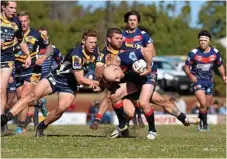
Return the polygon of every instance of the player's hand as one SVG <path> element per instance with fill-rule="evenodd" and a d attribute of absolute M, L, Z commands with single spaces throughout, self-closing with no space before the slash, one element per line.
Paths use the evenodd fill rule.
<path fill-rule="evenodd" d="M 8 82 L 11 83 L 9 84 L 13 83 L 14 80 L 12 76 L 11 75 Z"/>
<path fill-rule="evenodd" d="M 99 126 L 99 125 L 101 122 L 101 120 L 96 118 L 95 117 L 95 121 L 90 125 L 90 129 L 95 130 L 97 130 Z"/>
<path fill-rule="evenodd" d="M 26 59 L 24 65 L 23 63 L 23 67 L 28 68 L 31 64 L 31 56 L 29 54 Z"/>
<path fill-rule="evenodd" d="M 193 75 L 192 76 L 191 74 L 190 79 L 193 83 L 196 83 L 197 82 L 197 78 Z"/>
<path fill-rule="evenodd" d="M 144 72 L 140 73 L 140 76 L 145 76 L 151 73 L 152 70 L 150 66 L 146 68 Z"/>
<path fill-rule="evenodd" d="M 35 63 L 38 65 L 42 65 L 42 63 L 46 60 L 46 56 L 42 55 L 44 56 L 39 57 L 36 61 Z"/>
<path fill-rule="evenodd" d="M 95 86 L 93 89 L 94 92 L 98 92 L 102 90 L 101 89 L 99 86 Z"/>
<path fill-rule="evenodd" d="M 222 79 L 225 84 L 227 83 L 227 77 L 225 76 L 223 76 Z"/>

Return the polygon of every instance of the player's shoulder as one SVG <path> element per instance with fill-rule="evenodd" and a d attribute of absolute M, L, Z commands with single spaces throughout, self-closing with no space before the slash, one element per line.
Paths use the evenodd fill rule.
<path fill-rule="evenodd" d="M 19 17 L 14 17 L 11 21 L 11 25 L 14 29 L 21 28 L 21 23 L 19 19 L 17 18 Z"/>
<path fill-rule="evenodd" d="M 211 47 L 211 49 L 212 49 L 214 53 L 219 53 L 219 50 L 216 48 Z"/>
<path fill-rule="evenodd" d="M 41 37 L 41 33 L 38 31 L 32 28 L 30 28 L 30 31 L 32 35 L 39 37 Z"/>
<path fill-rule="evenodd" d="M 137 32 L 138 32 L 142 35 L 147 35 L 149 34 L 145 31 L 138 28 L 137 27 Z"/>
<path fill-rule="evenodd" d="M 195 54 L 200 50 L 197 48 L 193 48 L 195 49 L 192 49 L 189 53 Z"/>
<path fill-rule="evenodd" d="M 74 55 L 78 56 L 82 58 L 83 56 L 83 51 L 82 53 L 83 49 L 83 48 L 81 44 L 77 46 L 76 46 L 72 49 L 71 50 L 71 54 Z"/>

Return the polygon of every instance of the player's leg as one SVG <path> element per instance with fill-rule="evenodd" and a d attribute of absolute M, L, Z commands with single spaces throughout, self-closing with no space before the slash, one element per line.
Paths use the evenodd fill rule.
<path fill-rule="evenodd" d="M 3 66 L 1 62 L 0 74 L 1 78 L 0 92 L 1 104 L 1 114 L 4 113 L 5 106 L 7 101 L 7 90 L 8 82 L 13 70 L 13 68 L 5 67 L 5 68 L 1 66 Z"/>
<path fill-rule="evenodd" d="M 157 105 L 162 107 L 165 111 L 174 116 L 178 118 L 177 119 L 181 121 L 185 126 L 187 126 L 191 124 L 198 124 L 200 120 L 198 118 L 188 117 L 183 113 L 179 111 L 179 110 L 172 102 L 161 95 L 157 92 L 155 91 L 152 96 L 151 101 L 153 103 Z"/>
<path fill-rule="evenodd" d="M 44 79 L 39 82 L 32 91 L 31 93 L 24 97 L 19 99 L 18 101 L 7 114 L 5 114 L 1 115 L 1 126 L 3 126 L 16 115 L 24 109 L 28 104 L 29 103 L 40 98 L 49 94 L 53 92 L 54 91 L 50 83 L 47 79 L 44 78 Z"/>
<path fill-rule="evenodd" d="M 59 119 L 66 110 L 72 103 L 75 97 L 74 94 L 66 92 L 62 92 L 58 95 L 59 97 L 58 106 L 53 110 L 49 112 L 47 116 L 37 127 L 36 131 L 36 135 L 37 137 L 44 136 L 44 131 L 48 126 L 49 125 L 55 121 Z"/>
<path fill-rule="evenodd" d="M 143 110 L 145 116 L 149 126 L 147 138 L 150 139 L 155 139 L 157 135 L 157 132 L 155 126 L 154 113 L 154 109 L 150 107 L 150 99 L 153 93 L 154 89 L 154 85 L 150 84 L 144 84 L 141 89 L 141 91 L 139 99 L 139 105 Z"/>

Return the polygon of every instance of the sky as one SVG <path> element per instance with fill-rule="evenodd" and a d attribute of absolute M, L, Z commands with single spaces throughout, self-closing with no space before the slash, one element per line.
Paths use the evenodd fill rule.
<path fill-rule="evenodd" d="M 190 1 L 191 9 L 192 9 L 191 14 L 192 21 L 190 25 L 190 26 L 195 28 L 199 28 L 199 25 L 197 24 L 198 18 L 198 14 L 201 7 L 203 5 L 207 2 L 205 1 Z M 77 2 L 79 3 L 79 4 L 85 7 L 90 6 L 88 5 L 92 5 L 94 8 L 99 7 L 103 7 L 105 5 L 105 1 L 103 0 L 93 1 L 89 1 L 81 0 Z M 180 10 L 183 5 L 184 7 L 184 2 L 182 1 L 176 1 L 177 9 L 176 13 L 180 13 Z M 157 4 L 161 1 L 155 1 L 148 0 L 142 1 L 143 0 L 137 2 L 147 5 L 146 4 L 148 5 L 153 3 L 154 1 Z M 119 1 L 115 1 L 113 2 L 118 3 L 121 1 L 117 0 Z M 133 3 L 131 2 L 133 1 L 128 1 L 129 4 Z M 170 2 L 172 1 L 167 1 Z"/>

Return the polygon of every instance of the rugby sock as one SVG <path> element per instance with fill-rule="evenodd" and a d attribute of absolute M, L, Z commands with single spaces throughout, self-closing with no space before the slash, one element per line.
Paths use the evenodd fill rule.
<path fill-rule="evenodd" d="M 46 129 L 48 125 L 45 124 L 43 120 L 37 127 L 37 129 Z"/>
<path fill-rule="evenodd" d="M 185 123 L 186 115 L 185 114 L 181 112 L 179 116 L 177 116 L 178 121 L 179 120 L 184 124 Z"/>
<path fill-rule="evenodd" d="M 123 102 L 119 102 L 121 103 L 114 104 L 113 107 L 114 110 L 117 116 L 119 121 L 119 125 L 117 126 L 121 129 L 124 128 L 127 122 L 126 116 L 125 116 L 123 108 Z"/>
<path fill-rule="evenodd" d="M 7 112 L 6 115 L 7 115 L 7 119 L 8 121 L 12 120 L 14 116 L 13 115 L 11 112 Z"/>
<path fill-rule="evenodd" d="M 25 129 L 28 125 L 29 124 L 32 122 L 33 114 L 29 113 L 27 113 L 27 115 L 25 123 Z"/>
<path fill-rule="evenodd" d="M 17 126 L 17 127 L 24 128 L 26 127 L 25 124 L 26 126 L 25 121 L 18 121 Z"/>
<path fill-rule="evenodd" d="M 201 111 L 200 109 L 199 114 L 199 116 L 198 116 L 201 120 L 203 124 L 203 126 L 207 126 L 207 111 Z"/>
<path fill-rule="evenodd" d="M 150 111 L 148 113 L 144 113 L 147 121 L 148 122 L 149 130 L 150 131 L 157 132 L 155 126 L 154 113 L 154 109 L 150 108 Z"/>

